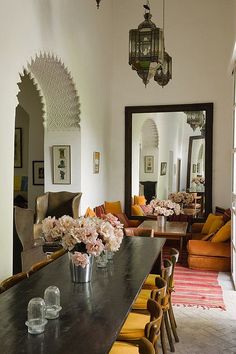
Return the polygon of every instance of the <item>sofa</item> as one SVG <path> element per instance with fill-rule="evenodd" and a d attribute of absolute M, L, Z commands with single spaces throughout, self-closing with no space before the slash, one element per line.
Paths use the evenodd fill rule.
<path fill-rule="evenodd" d="M 196 223 L 192 225 L 191 236 L 191 240 L 189 240 L 187 245 L 188 257 L 188 264 L 189 268 L 194 269 L 218 271 L 230 271 L 231 265 L 231 248 L 230 244 L 231 234 L 231 222 L 228 210 L 221 214 L 209 214 L 205 223 Z"/>

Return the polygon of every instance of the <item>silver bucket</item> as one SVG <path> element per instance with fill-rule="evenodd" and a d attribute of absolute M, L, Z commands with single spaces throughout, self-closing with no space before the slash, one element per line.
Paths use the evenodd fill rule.
<path fill-rule="evenodd" d="M 70 252 L 67 253 L 69 254 L 70 270 L 71 274 L 72 282 L 77 283 L 84 283 L 89 282 L 91 281 L 93 265 L 93 261 L 94 257 L 90 255 L 89 256 L 89 262 L 85 268 L 83 268 L 80 266 L 76 266 L 72 261 Z"/>

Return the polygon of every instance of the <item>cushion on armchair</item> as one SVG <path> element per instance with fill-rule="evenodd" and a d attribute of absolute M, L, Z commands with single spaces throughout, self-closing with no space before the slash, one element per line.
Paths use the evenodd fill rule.
<path fill-rule="evenodd" d="M 138 195 L 140 196 L 134 195 L 134 205 L 146 205 L 146 200 L 144 195 Z"/>
<path fill-rule="evenodd" d="M 122 213 L 122 210 L 120 201 L 111 202 L 107 201 L 106 200 L 104 204 L 105 208 L 105 212 L 106 214 L 110 213 L 113 214 L 117 214 Z"/>
<path fill-rule="evenodd" d="M 131 207 L 132 215 L 137 216 L 144 216 L 144 213 L 141 207 L 142 206 L 135 204 L 137 205 L 132 205 Z"/>
<path fill-rule="evenodd" d="M 214 243 L 223 242 L 224 242 L 229 240 L 231 236 L 231 221 L 229 220 L 225 225 L 220 228 L 214 236 L 211 241 Z"/>
<path fill-rule="evenodd" d="M 96 217 L 96 213 L 89 207 L 88 207 L 85 213 L 85 217 Z"/>
<path fill-rule="evenodd" d="M 142 221 L 138 220 L 132 220 L 128 219 L 127 215 L 124 213 L 118 213 L 120 214 L 115 214 L 115 215 L 124 226 L 124 228 L 134 227 L 138 227 Z"/>
<path fill-rule="evenodd" d="M 222 225 L 220 226 L 222 226 L 224 222 L 223 221 L 223 216 L 219 215 L 215 215 L 211 213 L 210 213 L 207 218 L 205 222 L 201 231 L 202 234 L 208 234 L 210 233 L 210 229 L 214 221 L 215 222 L 216 220 L 220 220 L 222 221 Z"/>

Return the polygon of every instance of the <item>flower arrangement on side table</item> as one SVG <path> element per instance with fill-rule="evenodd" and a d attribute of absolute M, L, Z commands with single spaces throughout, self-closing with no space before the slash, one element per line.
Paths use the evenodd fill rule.
<path fill-rule="evenodd" d="M 169 199 L 172 201 L 181 205 L 188 205 L 193 202 L 194 198 L 192 194 L 191 193 L 183 192 L 175 192 L 177 193 L 172 193 L 169 195 Z"/>
<path fill-rule="evenodd" d="M 175 214 L 177 215 L 181 214 L 181 210 L 180 205 L 170 200 L 161 200 L 157 198 L 151 200 L 150 205 L 152 206 L 153 210 L 153 214 L 159 216 L 157 215 L 168 216 Z"/>
<path fill-rule="evenodd" d="M 89 257 L 93 256 L 97 257 L 105 250 L 116 252 L 119 248 L 122 242 L 123 236 L 123 226 L 116 217 L 111 214 L 106 214 L 102 219 L 95 217 L 90 218 L 88 217 L 81 217 L 77 219 L 65 215 L 57 219 L 54 217 L 48 217 L 42 221 L 42 229 L 46 240 L 50 242 L 55 241 L 59 241 L 62 245 L 64 249 L 72 253 L 72 262 L 77 266 L 84 268 L 89 264 Z"/>
<path fill-rule="evenodd" d="M 195 183 L 196 185 L 203 184 L 204 186 L 205 182 L 205 177 L 195 177 L 192 179 L 192 183 Z"/>

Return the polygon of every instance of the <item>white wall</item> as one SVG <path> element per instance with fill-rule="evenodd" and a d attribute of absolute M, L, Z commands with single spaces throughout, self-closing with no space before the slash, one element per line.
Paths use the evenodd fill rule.
<path fill-rule="evenodd" d="M 0 155 L 0 165 L 5 167 L 1 174 L 0 185 L 1 196 L 0 201 L 1 228 L 0 245 L 0 279 L 11 274 L 12 264 L 12 233 L 13 168 L 15 109 L 18 103 L 16 97 L 18 90 L 19 75 L 30 60 L 37 53 L 46 51 L 57 55 L 70 70 L 80 97 L 81 109 L 81 130 L 82 134 L 81 143 L 81 170 L 77 172 L 81 177 L 81 188 L 83 193 L 81 213 L 89 203 L 92 207 L 104 201 L 108 184 L 107 176 L 108 136 L 108 123 L 111 117 L 110 95 L 111 89 L 111 61 L 112 43 L 110 30 L 112 21 L 111 15 L 112 5 L 110 1 L 104 1 L 100 10 L 98 12 L 95 1 L 70 0 L 70 4 L 63 0 L 21 0 L 23 1 L 9 0 L 0 3 L 0 42 L 2 50 L 0 72 L 1 79 L 0 84 L 1 96 L 0 115 L 1 119 L 0 142 L 1 150 L 6 153 Z M 101 151 L 101 173 L 93 174 L 92 163 L 93 151 Z M 74 159 L 77 151 L 73 151 Z"/>
<path fill-rule="evenodd" d="M 112 121 L 110 140 L 111 144 L 111 156 L 116 160 L 116 164 L 110 171 L 110 199 L 115 200 L 124 196 L 124 107 L 131 105 L 149 105 L 214 102 L 213 143 L 213 206 L 218 205 L 227 208 L 230 204 L 231 146 L 232 134 L 231 130 L 232 84 L 232 78 L 228 69 L 232 54 L 234 37 L 233 28 L 233 19 L 234 1 L 210 0 L 188 1 L 190 0 L 166 1 L 166 18 L 165 22 L 166 30 L 165 36 L 166 44 L 166 49 L 173 59 L 173 79 L 166 87 L 162 88 L 152 81 L 145 87 L 136 73 L 128 64 L 128 37 L 130 28 L 136 28 L 143 21 L 143 2 L 139 0 L 121 0 L 113 2 L 115 16 L 113 21 L 114 29 L 114 42 L 113 61 L 114 65 L 113 84 Z M 151 2 L 152 20 L 158 25 L 162 24 L 161 14 L 162 10 L 160 2 Z M 116 184 L 116 189 L 112 188 Z"/>

